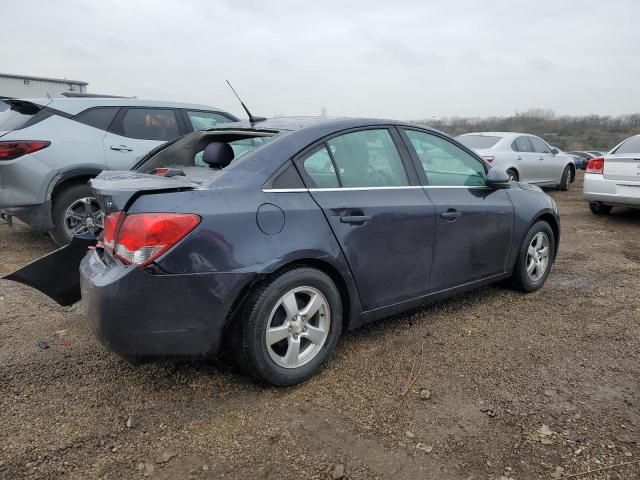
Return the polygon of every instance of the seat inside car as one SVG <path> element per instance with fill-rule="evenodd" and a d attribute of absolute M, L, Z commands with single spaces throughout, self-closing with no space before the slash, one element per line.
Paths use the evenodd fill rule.
<path fill-rule="evenodd" d="M 233 149 L 227 142 L 211 142 L 203 151 L 202 161 L 209 165 L 209 168 L 220 170 L 226 167 L 231 163 L 235 156 Z"/>

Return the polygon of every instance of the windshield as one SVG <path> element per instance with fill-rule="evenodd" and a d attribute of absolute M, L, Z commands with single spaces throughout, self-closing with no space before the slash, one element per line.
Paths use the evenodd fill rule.
<path fill-rule="evenodd" d="M 640 154 L 640 135 L 635 135 L 637 136 L 632 137 L 627 140 L 614 151 L 611 153 L 616 154 Z"/>
<path fill-rule="evenodd" d="M 139 167 L 137 171 L 148 173 L 158 168 L 173 168 L 182 169 L 190 167 L 223 169 L 226 165 L 222 163 L 211 163 L 212 159 L 205 158 L 204 151 L 211 143 L 226 144 L 225 149 L 231 147 L 232 155 L 226 157 L 227 163 L 235 161 L 249 152 L 271 141 L 276 132 L 244 131 L 222 130 L 218 131 L 199 131 L 186 135 L 151 154 Z"/>
<path fill-rule="evenodd" d="M 474 149 L 487 149 L 492 147 L 502 138 L 497 136 L 475 135 L 463 135 L 456 138 L 461 143 L 469 148 Z"/>

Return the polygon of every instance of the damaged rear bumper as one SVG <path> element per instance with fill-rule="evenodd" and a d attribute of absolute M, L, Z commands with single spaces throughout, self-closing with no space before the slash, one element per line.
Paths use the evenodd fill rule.
<path fill-rule="evenodd" d="M 82 299 L 91 330 L 104 345 L 127 360 L 134 361 L 164 357 L 203 357 L 216 355 L 219 350 L 226 321 L 234 300 L 253 275 L 244 273 L 154 274 L 136 266 L 126 266 L 112 259 L 102 259 L 95 251 L 88 254 L 81 262 L 80 271 Z"/>

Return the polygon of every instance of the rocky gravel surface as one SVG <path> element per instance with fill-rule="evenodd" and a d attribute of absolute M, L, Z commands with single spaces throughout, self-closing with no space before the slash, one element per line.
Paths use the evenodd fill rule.
<path fill-rule="evenodd" d="M 106 350 L 90 335 L 80 306 L 62 308 L 38 292 L 0 279 L 0 478 L 137 479 L 267 479 L 507 479 L 562 478 L 588 471 L 597 471 L 574 479 L 640 479 L 640 430 L 640 325 L 640 211 L 616 211 L 605 217 L 594 217 L 580 198 L 582 173 L 570 192 L 549 192 L 558 202 L 563 223 L 560 252 L 545 289 L 531 295 L 521 294 L 501 285 L 458 296 L 420 310 L 388 319 L 343 336 L 333 359 L 319 375 L 297 388 L 282 389 L 259 387 L 221 362 L 168 362 L 133 367 Z M 50 239 L 19 224 L 12 228 L 0 224 L 0 274 L 7 273 L 53 249 Z M 413 366 L 418 379 L 406 390 Z"/>

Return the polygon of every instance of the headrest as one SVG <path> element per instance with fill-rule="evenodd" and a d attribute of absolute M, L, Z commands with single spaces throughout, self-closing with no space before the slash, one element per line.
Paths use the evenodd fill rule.
<path fill-rule="evenodd" d="M 225 142 L 211 142 L 204 150 L 202 160 L 212 168 L 222 169 L 229 165 L 234 158 L 235 154 L 231 146 Z"/>

